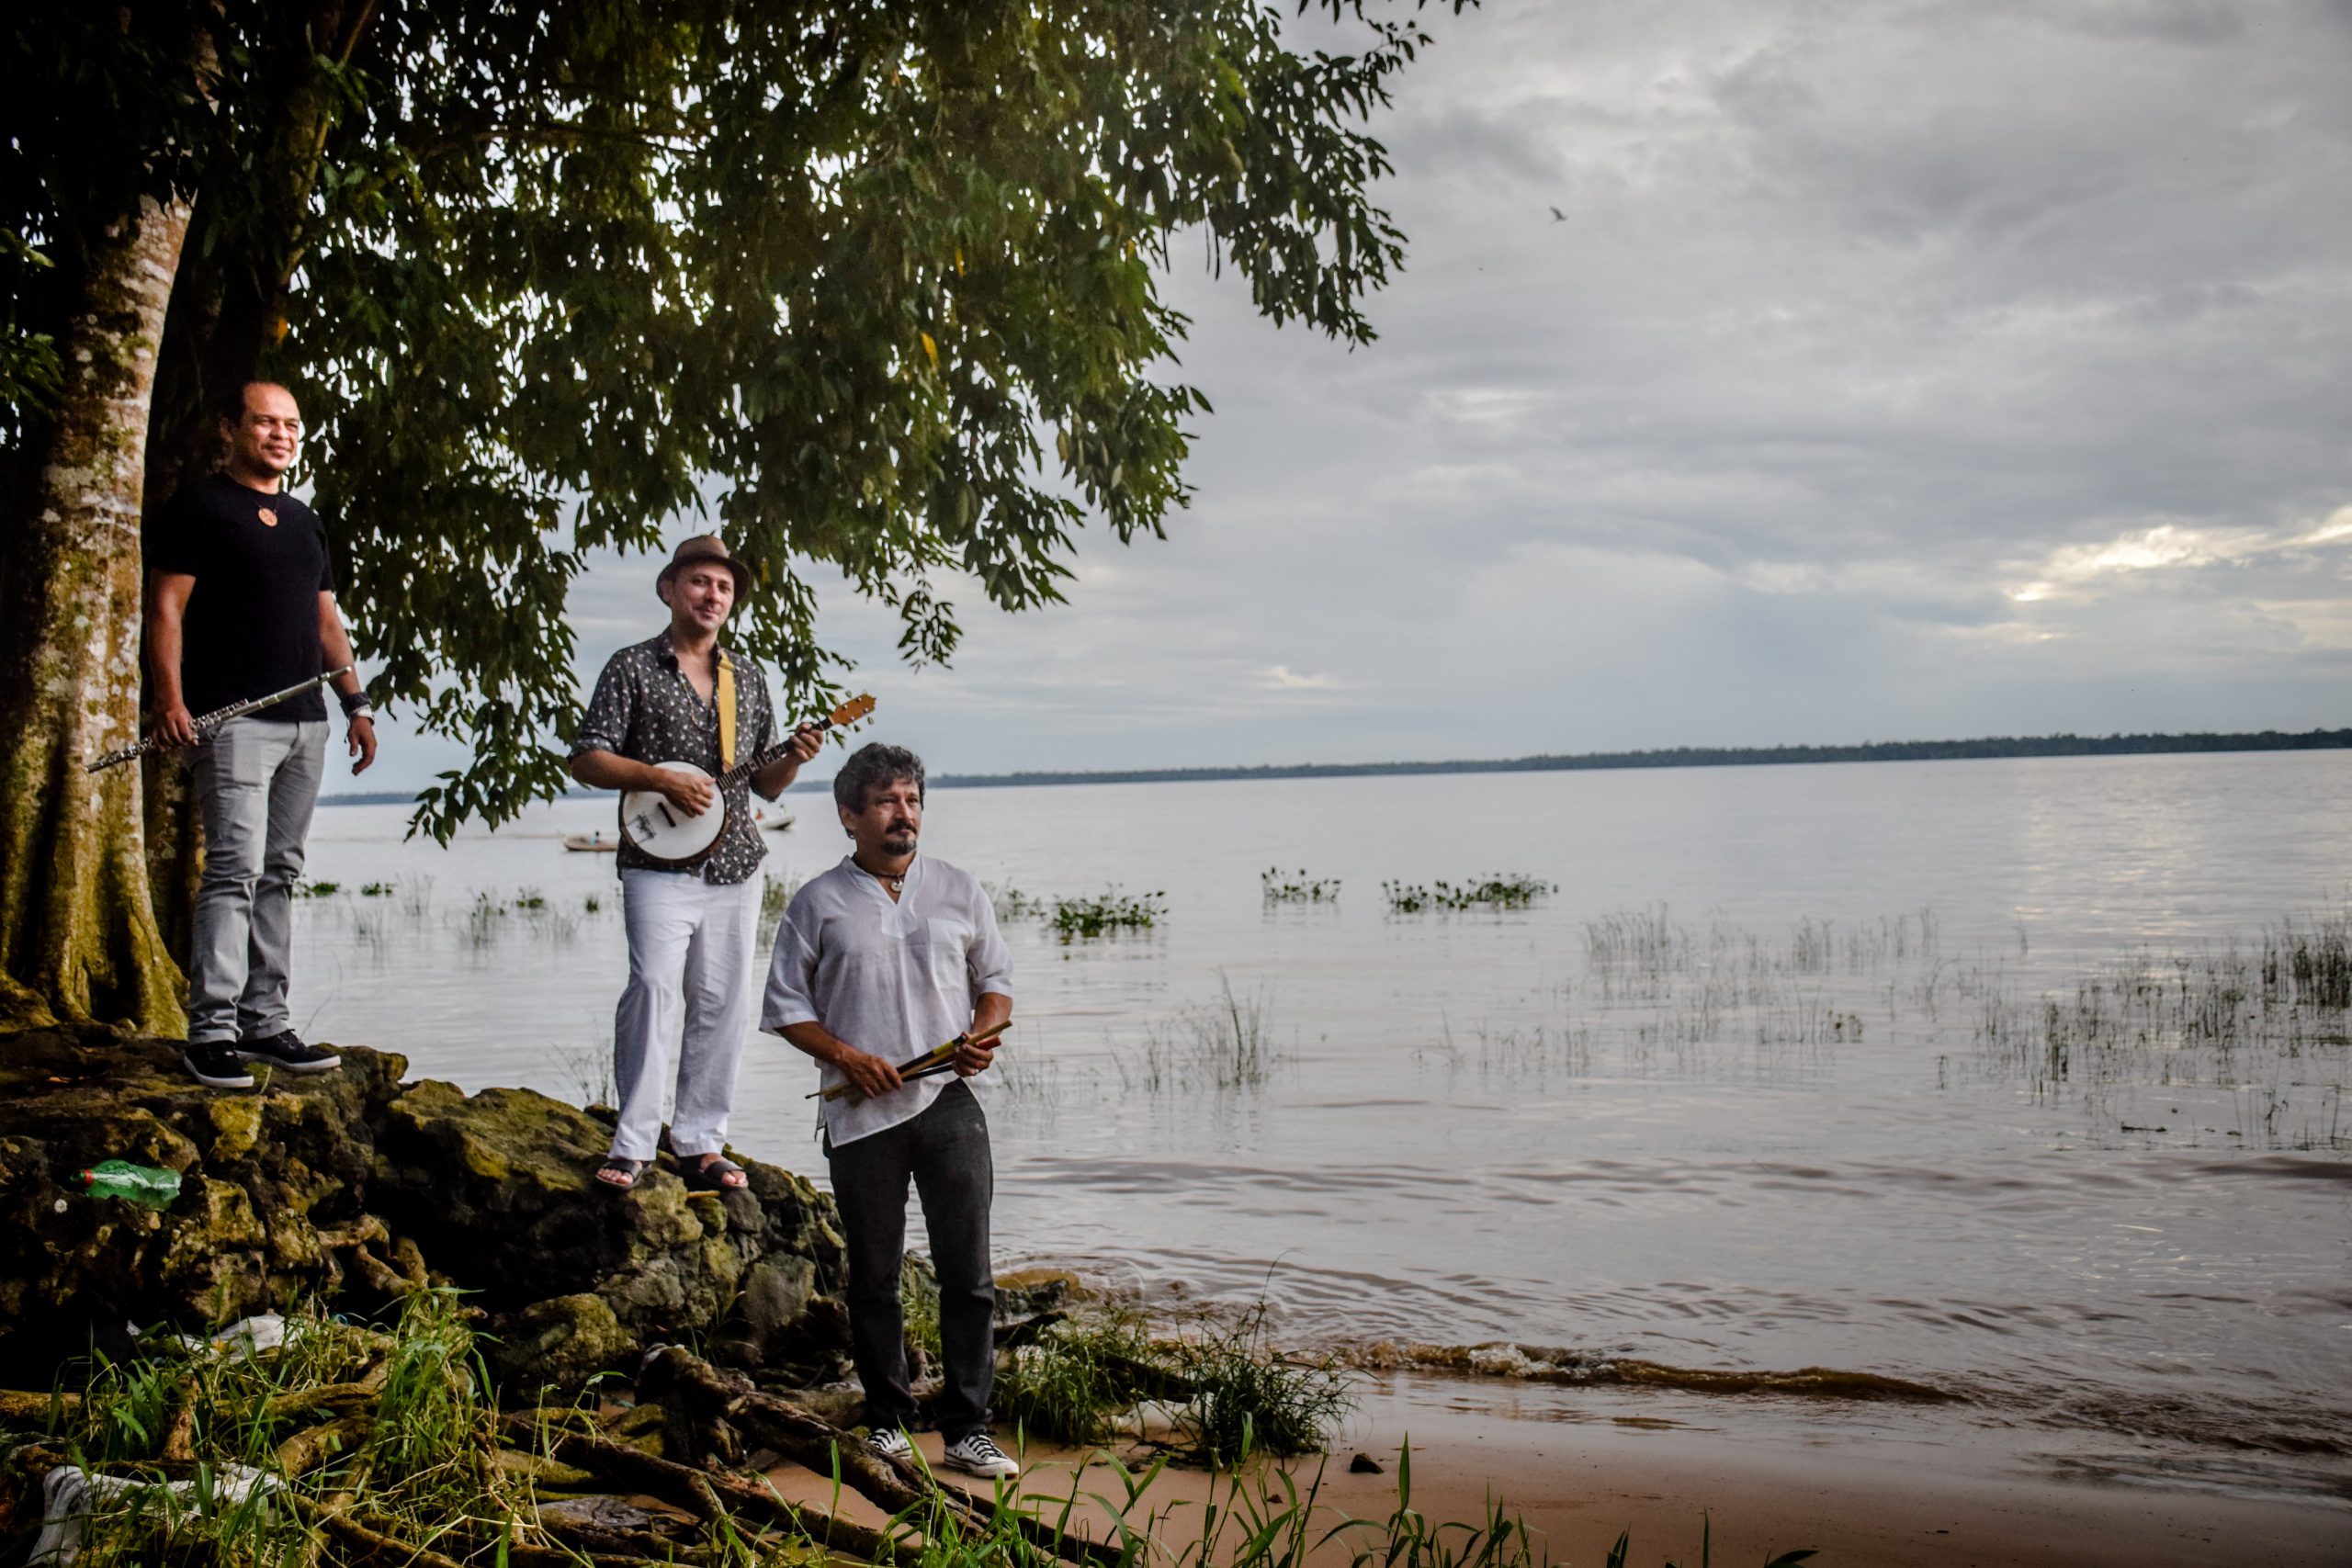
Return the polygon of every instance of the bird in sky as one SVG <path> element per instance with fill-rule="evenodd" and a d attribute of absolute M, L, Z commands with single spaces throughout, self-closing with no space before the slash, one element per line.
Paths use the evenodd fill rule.
<path fill-rule="evenodd" d="M 1555 222 L 1564 222 L 1567 220 L 1567 215 L 1555 205 L 1548 208 Z"/>

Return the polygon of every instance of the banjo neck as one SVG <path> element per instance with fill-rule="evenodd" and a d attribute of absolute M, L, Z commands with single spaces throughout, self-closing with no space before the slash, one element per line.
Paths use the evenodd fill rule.
<path fill-rule="evenodd" d="M 748 779 L 752 773 L 783 757 L 790 750 L 791 739 L 787 739 L 723 771 L 718 775 L 717 784 L 724 785 Z M 853 724 L 871 711 L 874 705 L 871 695 L 859 695 L 820 717 L 808 721 L 807 727 L 821 733 L 843 725 Z"/>

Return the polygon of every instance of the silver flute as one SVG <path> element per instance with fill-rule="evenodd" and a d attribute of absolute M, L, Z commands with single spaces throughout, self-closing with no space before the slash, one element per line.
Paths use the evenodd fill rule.
<path fill-rule="evenodd" d="M 307 692 L 355 669 L 347 664 L 270 694 L 245 700 L 216 709 L 193 720 L 199 739 L 232 719 Z M 96 773 L 164 748 L 154 739 L 143 739 L 134 745 L 106 753 L 87 765 L 87 773 Z"/>

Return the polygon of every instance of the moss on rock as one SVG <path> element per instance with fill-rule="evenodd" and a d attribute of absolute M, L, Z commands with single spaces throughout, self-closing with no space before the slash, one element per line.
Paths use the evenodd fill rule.
<path fill-rule="evenodd" d="M 210 1091 L 185 1074 L 178 1043 L 44 1030 L 0 1038 L 0 1362 L 37 1369 L 160 1319 L 192 1326 L 307 1301 L 368 1310 L 435 1278 L 455 1281 L 500 1325 L 496 1366 L 517 1388 L 576 1384 L 598 1370 L 625 1368 L 648 1345 L 690 1337 L 723 1347 L 738 1366 L 837 1376 L 844 1365 L 845 1319 L 835 1298 L 845 1267 L 831 1201 L 790 1171 L 751 1160 L 746 1190 L 690 1193 L 666 1156 L 625 1194 L 593 1179 L 611 1135 L 607 1122 L 527 1089 L 490 1089 L 469 1096 L 446 1082 L 402 1083 L 403 1058 L 347 1046 L 340 1071 L 302 1078 L 280 1075 L 260 1092 Z M 108 1157 L 181 1172 L 180 1197 L 163 1213 L 82 1196 L 74 1173 Z"/>

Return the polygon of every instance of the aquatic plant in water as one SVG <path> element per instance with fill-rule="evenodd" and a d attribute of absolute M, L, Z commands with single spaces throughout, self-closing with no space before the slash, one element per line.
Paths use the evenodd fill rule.
<path fill-rule="evenodd" d="M 983 882 L 981 886 L 990 899 L 995 913 L 1001 923 L 1026 919 L 1039 914 L 1045 908 L 1045 901 L 1032 896 L 1016 886 Z"/>
<path fill-rule="evenodd" d="M 1262 898 L 1265 904 L 1337 902 L 1342 883 L 1337 878 L 1310 879 L 1304 868 L 1287 874 L 1273 866 L 1261 874 Z"/>
<path fill-rule="evenodd" d="M 1428 885 L 1384 881 L 1381 886 L 1392 914 L 1417 913 L 1432 909 L 1461 911 L 1481 908 L 1499 910 L 1530 907 L 1539 898 L 1558 890 L 1556 885 L 1521 874 L 1492 875 L 1482 881 L 1456 885 L 1440 878 Z"/>
<path fill-rule="evenodd" d="M 1056 897 L 1042 910 L 1045 921 L 1063 942 L 1153 927 L 1166 912 L 1164 891 L 1153 891 L 1129 897 L 1113 886 L 1098 897 Z"/>
<path fill-rule="evenodd" d="M 2155 1137 L 2256 1148 L 2352 1147 L 2343 1105 L 2352 1069 L 2352 905 L 2272 922 L 2256 936 L 2090 963 L 2056 986 L 2027 985 L 1997 951 L 1959 960 L 1944 953 L 1941 922 L 1932 908 L 1863 921 L 1800 918 L 1777 935 L 1735 928 L 1717 917 L 1696 926 L 1674 919 L 1663 904 L 1610 912 L 1583 922 L 1583 972 L 1549 988 L 1562 1017 L 1475 1022 L 1467 1047 L 1452 1037 L 1416 1052 L 1416 1060 L 1453 1076 L 1474 1074 L 1487 1090 L 1598 1075 L 1784 1077 L 1833 1071 L 1840 1052 L 1866 1043 L 1918 1046 L 1940 1089 L 1959 1080 L 2018 1084 L 2035 1102 L 2075 1110 L 2093 1137 Z"/>
<path fill-rule="evenodd" d="M 1270 1004 L 1264 989 L 1238 995 L 1221 972 L 1219 999 L 1185 1008 L 1170 1022 L 1150 1028 L 1140 1052 L 1114 1052 L 1112 1061 L 1126 1091 L 1156 1092 L 1201 1088 L 1222 1091 L 1257 1089 L 1268 1081 L 1282 1055 L 1266 1028 Z"/>

